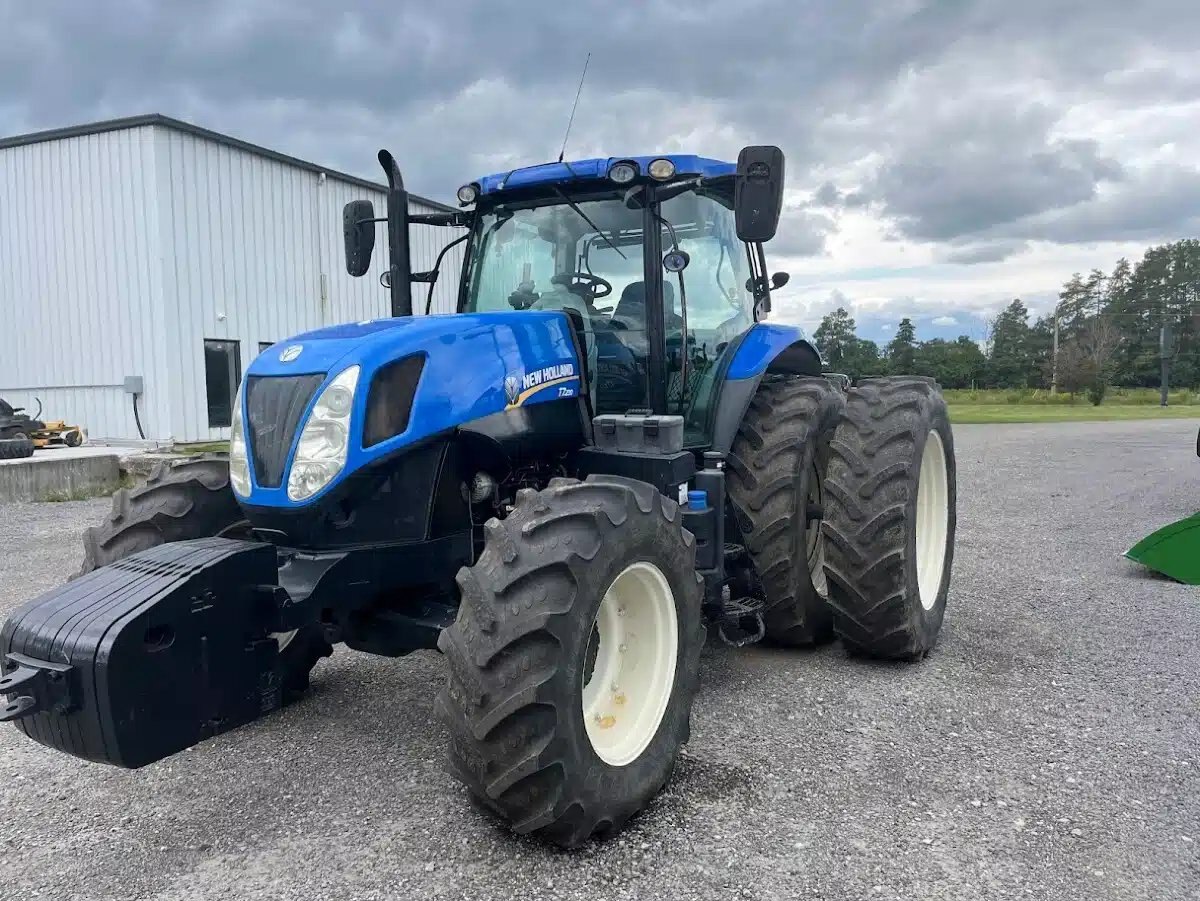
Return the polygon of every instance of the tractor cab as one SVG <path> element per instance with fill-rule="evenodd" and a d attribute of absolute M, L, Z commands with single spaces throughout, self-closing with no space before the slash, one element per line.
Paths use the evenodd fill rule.
<path fill-rule="evenodd" d="M 479 313 L 536 310 L 566 312 L 582 349 L 592 414 L 638 411 L 684 416 L 686 444 L 697 447 L 710 442 L 712 398 L 720 377 L 746 333 L 770 310 L 770 289 L 786 283 L 785 272 L 766 278 L 763 245 L 774 233 L 782 203 L 783 157 L 775 147 L 749 147 L 736 164 L 691 155 L 609 158 L 553 163 L 488 175 L 458 189 L 462 213 L 422 216 L 418 221 L 467 227 L 466 250 L 459 291 L 458 313 Z M 346 209 L 347 257 L 351 273 L 373 239 L 373 212 L 366 203 Z M 392 226 L 400 204 L 389 196 L 389 236 L 393 259 L 407 260 L 407 247 L 396 247 Z M 402 271 L 389 274 L 394 298 L 407 292 Z M 401 296 L 393 315 L 404 315 L 411 307 L 411 296 Z M 411 281 L 435 282 L 437 272 L 412 274 Z"/>

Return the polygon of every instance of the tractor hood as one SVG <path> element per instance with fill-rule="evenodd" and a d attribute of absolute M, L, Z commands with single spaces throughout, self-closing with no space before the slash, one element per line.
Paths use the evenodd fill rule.
<path fill-rule="evenodd" d="M 435 435 L 508 408 L 579 396 L 582 370 L 567 317 L 562 312 L 514 311 L 383 319 L 318 329 L 274 345 L 256 358 L 247 371 L 242 402 L 242 415 L 251 473 L 251 493 L 241 500 L 253 506 L 300 507 L 317 501 L 353 473 L 387 455 Z M 298 504 L 287 499 L 287 481 L 301 432 L 322 392 L 338 376 L 354 365 L 360 368 L 350 414 L 347 460 L 339 475 L 318 493 Z"/>

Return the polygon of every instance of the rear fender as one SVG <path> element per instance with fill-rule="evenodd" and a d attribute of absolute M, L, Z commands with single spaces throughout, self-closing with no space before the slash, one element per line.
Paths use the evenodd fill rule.
<path fill-rule="evenodd" d="M 763 377 L 768 374 L 820 376 L 823 368 L 820 354 L 799 327 L 759 323 L 746 332 L 734 349 L 727 368 L 717 387 L 719 392 L 714 408 L 712 424 L 712 450 L 728 453 L 748 407 Z"/>

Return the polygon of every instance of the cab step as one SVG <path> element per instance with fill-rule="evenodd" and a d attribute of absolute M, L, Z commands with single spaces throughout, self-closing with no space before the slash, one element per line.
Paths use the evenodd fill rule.
<path fill-rule="evenodd" d="M 734 599 L 726 596 L 722 601 L 719 620 L 717 622 L 718 633 L 723 642 L 733 647 L 741 647 L 758 642 L 764 637 L 765 627 L 763 616 L 765 600 L 750 597 Z"/>

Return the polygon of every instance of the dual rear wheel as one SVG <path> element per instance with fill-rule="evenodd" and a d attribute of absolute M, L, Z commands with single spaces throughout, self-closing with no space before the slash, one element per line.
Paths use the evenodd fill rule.
<path fill-rule="evenodd" d="M 956 519 L 956 470 L 951 429 L 944 400 L 934 380 L 903 376 L 865 381 L 849 392 L 844 413 L 830 445 L 830 457 L 825 476 L 824 542 L 829 606 L 837 634 L 849 651 L 881 659 L 919 659 L 935 646 L 944 618 L 952 565 Z"/>
<path fill-rule="evenodd" d="M 776 643 L 795 646 L 820 643 L 838 636 L 852 652 L 889 659 L 921 657 L 935 645 L 944 613 L 953 553 L 956 475 L 952 435 L 944 401 L 933 379 L 901 376 L 866 380 L 844 393 L 824 378 L 767 378 L 753 399 L 729 456 L 729 495 L 766 602 L 766 636 Z"/>

